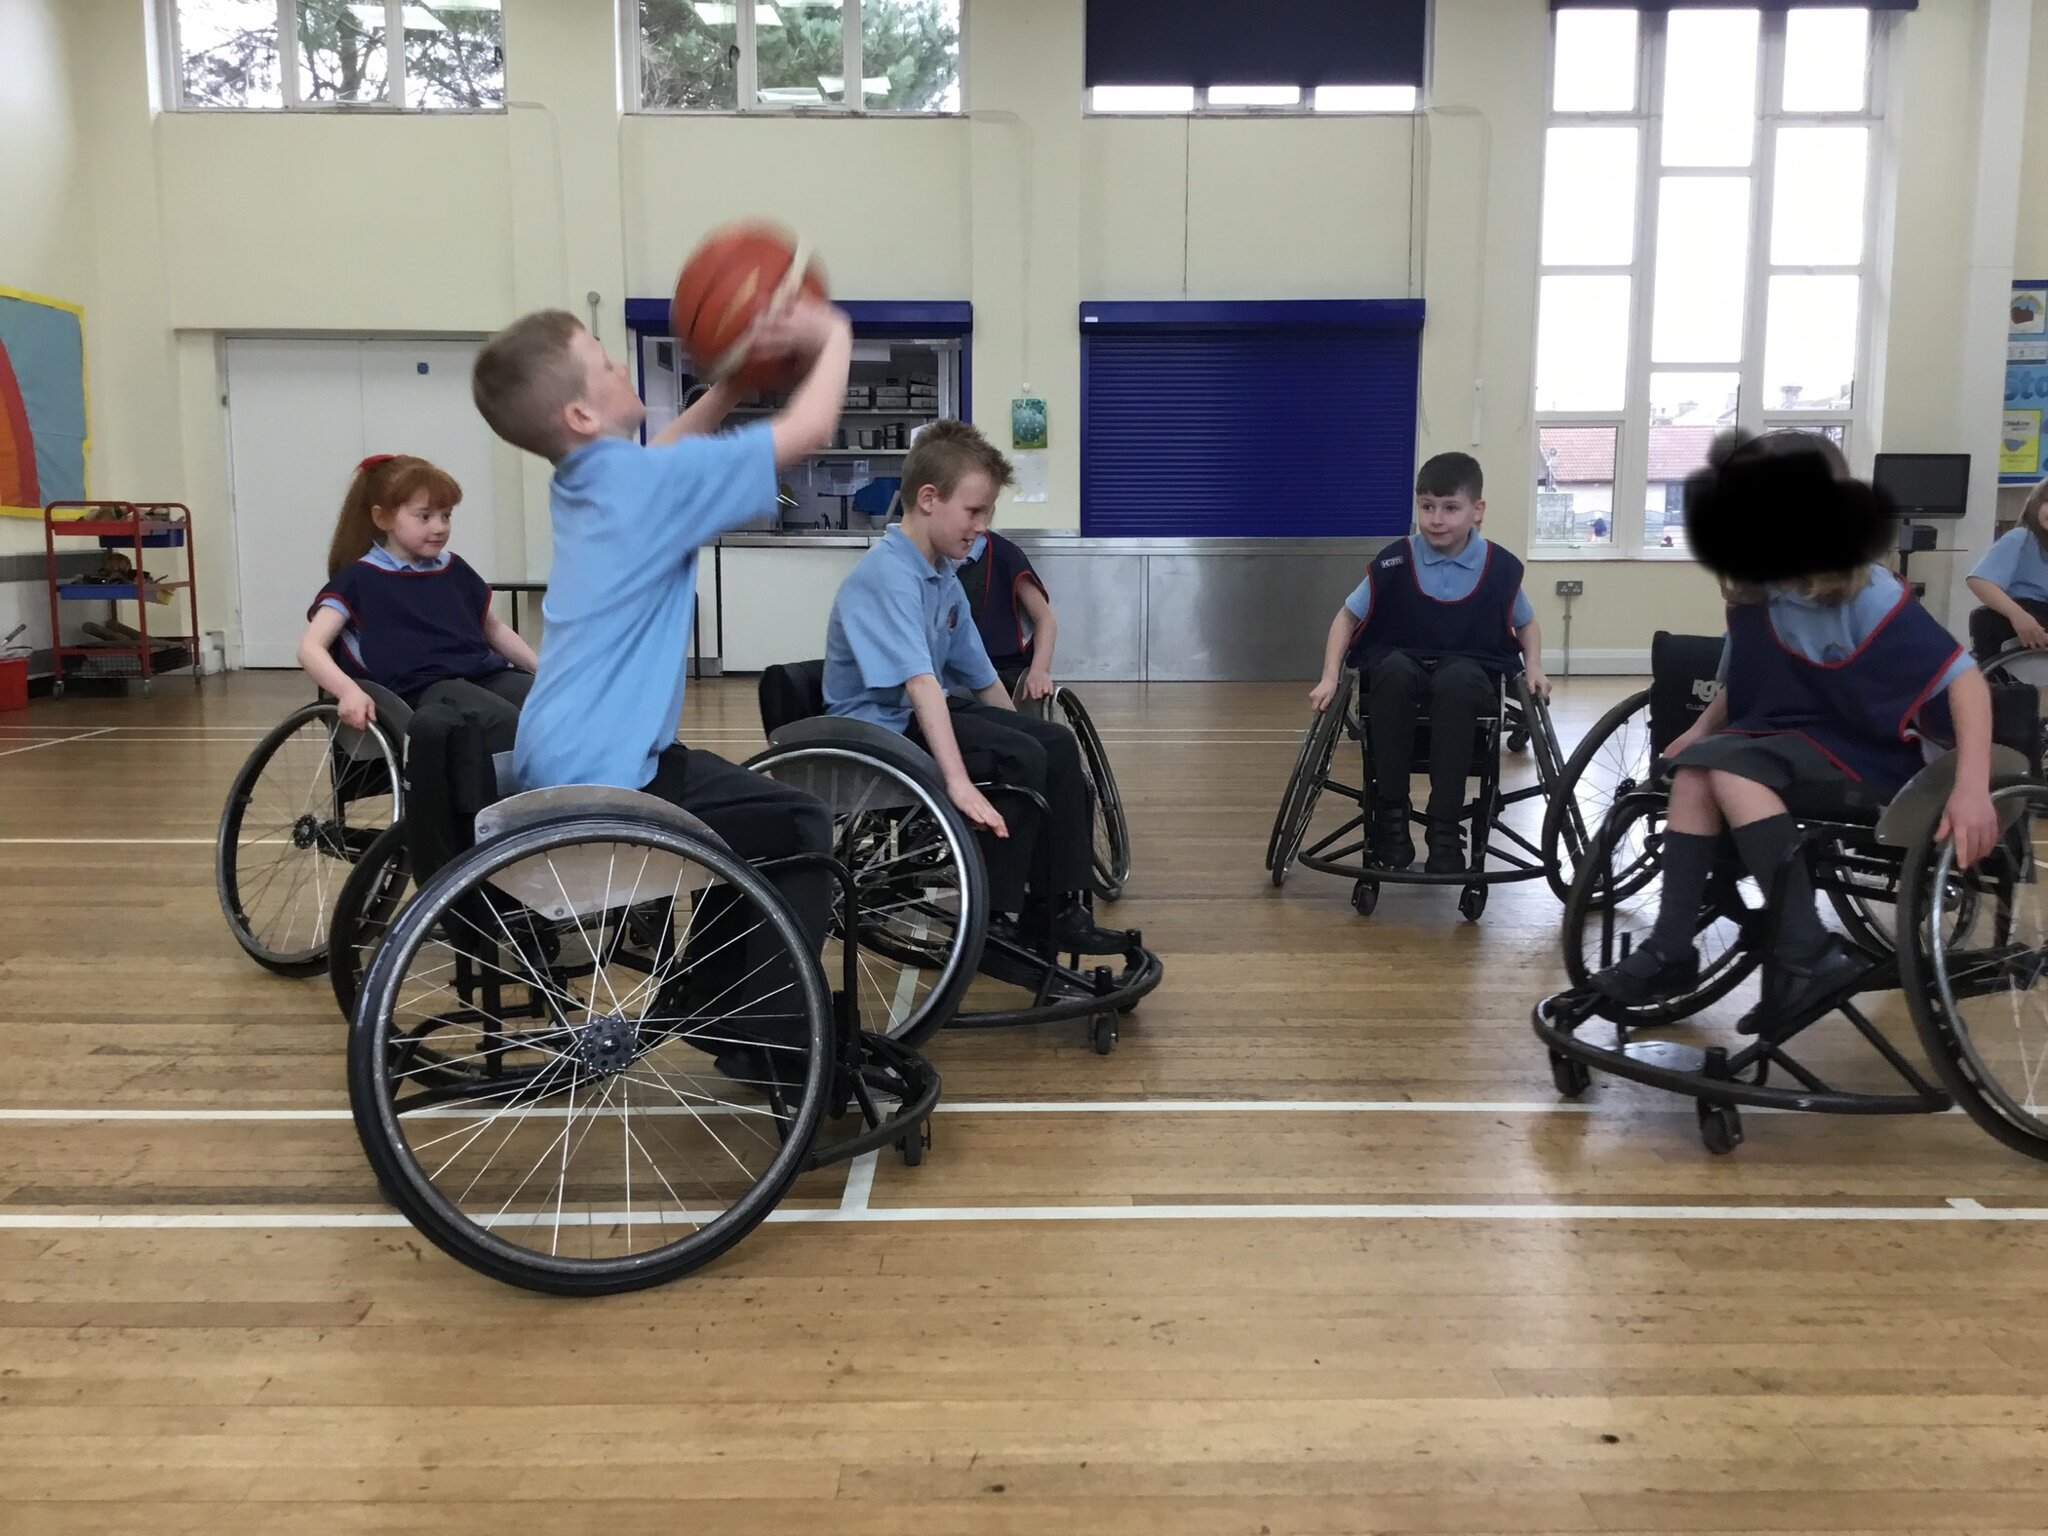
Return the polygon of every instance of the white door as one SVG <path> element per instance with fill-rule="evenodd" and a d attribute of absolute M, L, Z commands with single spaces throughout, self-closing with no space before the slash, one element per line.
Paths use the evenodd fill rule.
<path fill-rule="evenodd" d="M 374 452 L 415 453 L 447 468 L 465 489 L 452 543 L 488 577 L 494 567 L 492 437 L 470 400 L 469 378 L 478 343 L 445 341 L 237 339 L 226 344 L 233 507 L 244 664 L 251 667 L 293 667 L 307 611 L 326 576 L 326 555 L 343 496 L 359 460 Z"/>

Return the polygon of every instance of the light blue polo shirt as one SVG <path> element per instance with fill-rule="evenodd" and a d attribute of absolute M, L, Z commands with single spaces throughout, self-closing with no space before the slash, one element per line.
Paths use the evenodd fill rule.
<path fill-rule="evenodd" d="M 918 676 L 932 675 L 947 691 L 959 686 L 977 692 L 998 681 L 951 561 L 936 569 L 898 526 L 892 526 L 846 577 L 835 598 L 828 623 L 823 687 L 829 714 L 867 721 L 897 732 L 905 730 L 914 715 L 904 685 Z"/>
<path fill-rule="evenodd" d="M 661 752 L 675 742 L 685 688 L 687 651 L 696 595 L 697 554 L 702 545 L 777 505 L 772 427 L 763 421 L 722 435 L 685 438 L 669 445 L 646 447 L 627 439 L 605 439 L 580 447 L 556 464 L 550 495 L 554 557 L 542 608 L 546 623 L 538 673 L 518 724 L 515 765 L 522 789 L 591 783 L 639 790 L 654 777 Z"/>
<path fill-rule="evenodd" d="M 1476 586 L 1485 567 L 1488 543 L 1476 530 L 1467 539 L 1463 548 L 1454 554 L 1436 551 L 1419 532 L 1408 536 L 1418 583 L 1425 595 L 1440 602 L 1458 602 L 1469 596 Z M 1372 601 L 1371 580 L 1369 573 L 1345 600 L 1345 607 L 1361 624 L 1369 615 Z M 1518 590 L 1511 612 L 1510 627 L 1519 630 L 1533 620 L 1533 607 L 1525 592 Z"/>
<path fill-rule="evenodd" d="M 1783 587 L 1773 587 L 1767 604 L 1771 629 L 1787 649 L 1813 663 L 1836 665 L 1854 655 L 1898 604 L 1905 590 L 1896 574 L 1884 566 L 1872 565 L 1866 586 L 1845 603 L 1830 606 Z M 1953 659 L 1928 697 L 1938 696 L 1963 673 L 1974 669 L 1972 659 L 1965 651 Z M 1730 663 L 1730 642 L 1724 637 L 1717 677 L 1725 683 Z"/>
<path fill-rule="evenodd" d="M 2024 526 L 2012 529 L 1995 541 L 1969 574 L 1971 578 L 1989 581 L 2015 600 L 2048 601 L 2048 553 L 2044 553 L 2040 541 Z"/>

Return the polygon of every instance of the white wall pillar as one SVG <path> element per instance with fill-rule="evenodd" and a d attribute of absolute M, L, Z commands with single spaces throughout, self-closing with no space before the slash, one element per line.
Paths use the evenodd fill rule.
<path fill-rule="evenodd" d="M 1972 455 L 1968 509 L 1955 534 L 1955 548 L 1972 553 L 1987 548 L 1995 535 L 1999 444 L 2009 304 L 2020 203 L 2020 166 L 2026 119 L 2033 0 L 1985 0 L 1972 205 L 1966 230 L 1966 264 L 1955 404 L 1957 439 Z M 1945 614 L 1954 629 L 1975 602 L 1964 584 L 1972 559 L 1951 560 Z"/>

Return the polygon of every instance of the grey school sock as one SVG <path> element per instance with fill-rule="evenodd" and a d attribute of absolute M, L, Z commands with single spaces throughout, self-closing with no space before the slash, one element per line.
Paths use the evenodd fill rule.
<path fill-rule="evenodd" d="M 1773 893 L 1773 882 L 1799 836 L 1797 826 L 1790 814 L 1779 814 L 1733 829 L 1733 839 L 1745 866 L 1776 907 L 1779 954 L 1802 961 L 1819 950 L 1827 938 L 1815 905 L 1815 895 L 1804 857 L 1791 857 L 1781 885 Z"/>
<path fill-rule="evenodd" d="M 1707 882 L 1713 866 L 1718 836 L 1666 831 L 1662 844 L 1662 891 L 1659 912 L 1648 942 L 1662 959 L 1676 959 L 1692 948 L 1705 900 Z"/>

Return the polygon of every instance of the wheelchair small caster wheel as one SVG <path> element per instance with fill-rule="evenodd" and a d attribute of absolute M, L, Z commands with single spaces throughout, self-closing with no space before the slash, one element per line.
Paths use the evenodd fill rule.
<path fill-rule="evenodd" d="M 153 679 L 149 678 L 142 678 L 140 685 L 140 690 L 143 696 L 147 698 L 151 696 L 153 692 Z"/>
<path fill-rule="evenodd" d="M 1586 1064 L 1573 1057 L 1554 1051 L 1549 1054 L 1553 1084 L 1559 1093 L 1566 1098 L 1576 1099 L 1586 1092 L 1591 1083 L 1591 1072 Z"/>
<path fill-rule="evenodd" d="M 1380 893 L 1380 886 L 1378 881 L 1370 879 L 1361 879 L 1354 883 L 1351 896 L 1351 904 L 1359 915 L 1369 917 L 1374 913 Z"/>
<path fill-rule="evenodd" d="M 1718 1156 L 1731 1153 L 1744 1139 L 1739 1112 L 1736 1106 L 1717 1104 L 1702 1099 L 1695 1104 L 1702 1143 L 1709 1152 Z"/>
<path fill-rule="evenodd" d="M 1506 740 L 1506 750 L 1511 753 L 1519 753 L 1525 750 L 1530 740 L 1529 732 L 1525 729 L 1518 728 L 1510 732 Z"/>
<path fill-rule="evenodd" d="M 60 700 L 66 692 L 66 683 L 61 679 L 53 679 L 51 687 L 51 698 Z"/>
<path fill-rule="evenodd" d="M 1119 1041 L 1119 1029 L 1116 1013 L 1097 1015 L 1092 1021 L 1090 1035 L 1093 1050 L 1098 1055 L 1107 1056 L 1113 1053 Z"/>
<path fill-rule="evenodd" d="M 926 1121 L 913 1129 L 897 1141 L 896 1146 L 904 1167 L 916 1167 L 921 1165 L 925 1152 L 931 1143 L 930 1122 Z"/>
<path fill-rule="evenodd" d="M 1475 884 L 1464 886 L 1459 897 L 1458 910 L 1467 921 L 1477 921 L 1485 910 L 1488 894 L 1486 886 Z"/>

